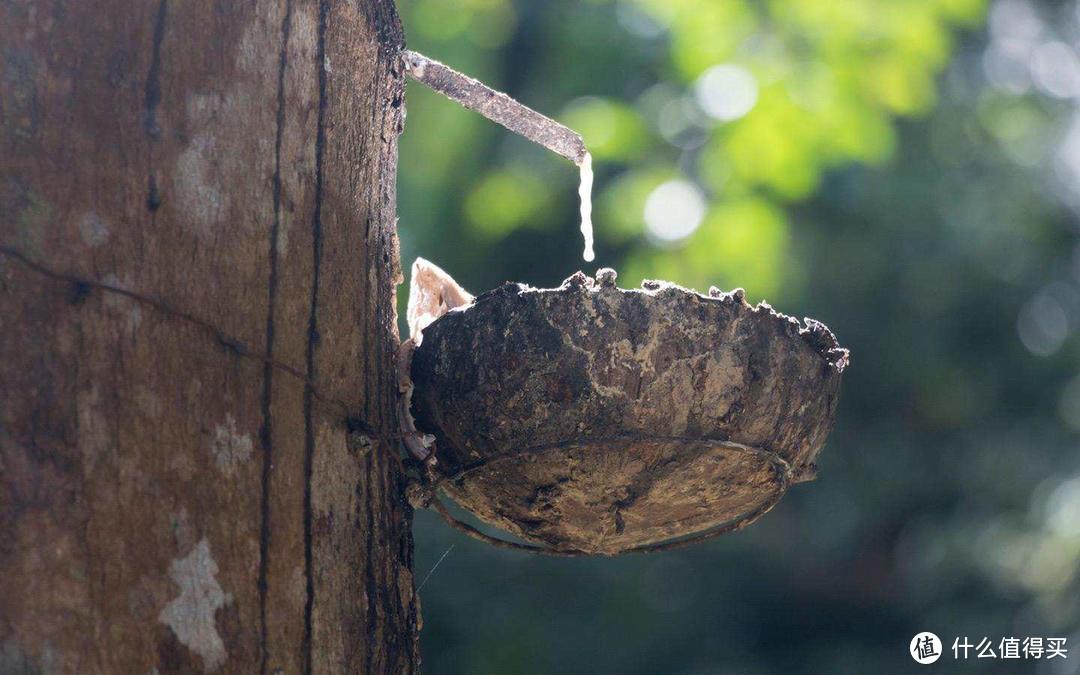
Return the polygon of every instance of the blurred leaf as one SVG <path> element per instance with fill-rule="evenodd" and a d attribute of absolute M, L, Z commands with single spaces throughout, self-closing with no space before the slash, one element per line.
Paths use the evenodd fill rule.
<path fill-rule="evenodd" d="M 513 35 L 517 22 L 517 14 L 512 4 L 507 0 L 482 0 L 479 10 L 472 15 L 468 29 L 468 35 L 470 40 L 480 48 L 495 48 L 504 45 Z"/>
<path fill-rule="evenodd" d="M 984 18 L 986 6 L 985 0 L 938 0 L 937 4 L 944 17 L 966 27 L 975 27 Z"/>
<path fill-rule="evenodd" d="M 550 192 L 548 186 L 525 167 L 510 167 L 491 171 L 475 186 L 465 199 L 465 211 L 471 230 L 485 238 L 496 239 L 506 236 L 512 230 L 523 225 L 548 226 L 541 216 L 550 202 Z"/>
<path fill-rule="evenodd" d="M 613 100 L 595 97 L 586 97 L 572 102 L 560 117 L 560 121 L 581 134 L 595 159 L 604 160 L 630 160 L 640 156 L 647 143 L 647 129 L 637 112 L 632 107 Z"/>
<path fill-rule="evenodd" d="M 711 66 L 730 60 L 744 40 L 752 34 L 758 22 L 758 17 L 749 4 L 740 0 L 727 0 L 720 2 L 709 0 L 684 0 L 674 3 L 679 8 L 672 24 L 672 56 L 674 64 L 686 81 L 691 81 Z"/>
<path fill-rule="evenodd" d="M 790 268 L 788 226 L 782 211 L 763 199 L 748 197 L 718 204 L 708 215 L 700 228 L 682 247 L 668 251 L 643 251 L 632 256 L 627 260 L 625 280 L 635 284 L 647 278 L 679 279 L 681 283 L 704 293 L 712 284 L 727 290 L 742 286 L 752 298 L 774 301 L 780 296 L 782 287 Z"/>
<path fill-rule="evenodd" d="M 775 300 L 783 283 L 789 256 L 788 224 L 782 211 L 763 199 L 746 198 L 730 202 L 722 202 L 709 213 L 694 239 L 688 256 L 694 268 L 702 270 L 703 274 L 715 269 L 710 283 L 729 288 L 741 285 L 754 298 Z"/>
<path fill-rule="evenodd" d="M 459 36 L 467 29 L 471 16 L 471 12 L 464 10 L 458 3 L 447 0 L 417 0 L 411 18 L 411 27 L 431 39 L 445 41 Z"/>
<path fill-rule="evenodd" d="M 820 164 L 816 157 L 818 148 L 813 144 L 819 131 L 813 115 L 793 104 L 783 87 L 773 85 L 762 90 L 758 104 L 754 111 L 745 118 L 731 125 L 726 134 L 718 137 L 730 159 L 730 164 L 735 174 L 748 184 L 762 184 L 771 188 L 783 199 L 803 198 L 815 188 L 820 175 Z"/>
<path fill-rule="evenodd" d="M 889 54 L 872 58 L 862 64 L 860 70 L 862 87 L 879 103 L 890 112 L 897 114 L 912 114 L 924 111 L 934 102 L 934 88 L 929 73 L 913 69 L 897 54 Z"/>

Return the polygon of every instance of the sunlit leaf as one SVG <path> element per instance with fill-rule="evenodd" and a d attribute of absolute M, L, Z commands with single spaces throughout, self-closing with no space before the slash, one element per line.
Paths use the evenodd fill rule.
<path fill-rule="evenodd" d="M 560 118 L 561 121 L 581 134 L 594 158 L 602 160 L 628 160 L 639 156 L 646 146 L 647 140 L 647 128 L 637 112 L 629 106 L 613 100 L 595 97 L 587 97 L 571 103 Z"/>
<path fill-rule="evenodd" d="M 479 235 L 488 238 L 501 238 L 517 227 L 525 225 L 545 225 L 540 216 L 549 203 L 551 195 L 547 186 L 536 175 L 520 167 L 493 170 L 481 179 L 466 197 L 464 204 L 465 212 L 470 228 Z"/>
<path fill-rule="evenodd" d="M 711 283 L 728 288 L 738 286 L 745 288 L 753 298 L 776 298 L 784 281 L 789 243 L 788 224 L 783 212 L 764 199 L 747 198 L 735 201 L 720 203 L 710 212 L 693 240 L 687 256 L 693 268 L 712 278 Z"/>

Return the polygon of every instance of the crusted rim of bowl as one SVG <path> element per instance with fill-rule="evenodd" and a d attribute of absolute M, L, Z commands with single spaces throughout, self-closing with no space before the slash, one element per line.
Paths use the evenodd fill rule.
<path fill-rule="evenodd" d="M 834 333 L 822 322 L 806 316 L 801 321 L 794 316 L 777 311 L 771 304 L 763 300 L 754 305 L 747 302 L 744 289 L 738 288 L 725 292 L 711 286 L 706 294 L 667 281 L 646 279 L 642 281 L 641 288 L 621 288 L 616 286 L 614 272 L 607 275 L 608 270 L 600 269 L 595 279 L 580 271 L 569 277 L 557 288 L 540 288 L 518 282 L 507 282 L 475 297 L 471 303 L 451 309 L 443 316 L 433 321 L 431 325 L 483 303 L 491 302 L 508 295 L 596 292 L 616 292 L 633 295 L 641 295 L 662 300 L 689 296 L 708 302 L 737 305 L 759 320 L 772 322 L 791 336 L 799 338 L 811 347 L 830 366 L 841 374 L 850 362 L 850 353 L 848 349 L 841 347 Z"/>

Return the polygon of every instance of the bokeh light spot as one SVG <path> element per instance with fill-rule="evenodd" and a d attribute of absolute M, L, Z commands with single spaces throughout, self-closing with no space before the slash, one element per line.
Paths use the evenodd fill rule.
<path fill-rule="evenodd" d="M 722 121 L 732 121 L 742 117 L 752 110 L 758 100 L 758 87 L 756 79 L 747 69 L 735 65 L 726 64 L 715 66 L 707 70 L 695 83 L 695 93 L 699 104 L 709 116 Z"/>
<path fill-rule="evenodd" d="M 1021 308 L 1018 318 L 1018 333 L 1023 344 L 1032 353 L 1039 356 L 1049 356 L 1056 352 L 1065 341 L 1068 331 L 1068 320 L 1065 310 L 1057 299 L 1048 292 L 1042 291 L 1036 295 Z"/>
<path fill-rule="evenodd" d="M 1080 62 L 1074 49 L 1058 40 L 1039 44 L 1032 52 L 1030 66 L 1035 82 L 1041 90 L 1054 97 L 1062 99 L 1072 98 L 1080 95 Z"/>
<path fill-rule="evenodd" d="M 663 183 L 651 192 L 644 205 L 644 217 L 647 233 L 656 240 L 662 243 L 674 243 L 682 240 L 691 235 L 700 225 L 704 216 L 706 205 L 704 197 L 700 189 L 689 181 L 678 179 Z"/>

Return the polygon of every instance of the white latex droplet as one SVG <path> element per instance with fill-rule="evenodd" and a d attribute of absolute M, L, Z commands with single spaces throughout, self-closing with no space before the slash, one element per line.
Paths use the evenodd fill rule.
<path fill-rule="evenodd" d="M 583 259 L 590 262 L 595 259 L 592 217 L 592 203 L 591 196 L 593 180 L 592 159 L 590 153 L 586 153 L 580 164 L 580 180 L 579 189 L 581 224 L 580 228 L 584 239 L 584 250 Z"/>

